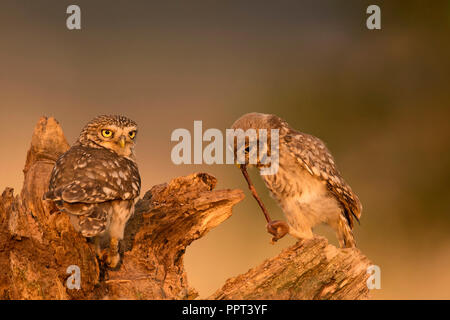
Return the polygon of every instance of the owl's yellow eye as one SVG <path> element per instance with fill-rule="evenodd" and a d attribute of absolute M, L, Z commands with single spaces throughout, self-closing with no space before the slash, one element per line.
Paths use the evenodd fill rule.
<path fill-rule="evenodd" d="M 134 139 L 136 135 L 136 131 L 130 131 L 129 133 L 129 137 L 132 139 Z"/>
<path fill-rule="evenodd" d="M 101 132 L 103 137 L 108 138 L 112 137 L 113 133 L 111 130 L 107 129 L 103 129 Z"/>

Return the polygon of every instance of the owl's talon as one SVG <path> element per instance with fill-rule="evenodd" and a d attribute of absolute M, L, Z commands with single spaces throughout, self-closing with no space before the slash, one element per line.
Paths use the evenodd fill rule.
<path fill-rule="evenodd" d="M 106 249 L 100 251 L 96 251 L 97 256 L 100 262 L 101 261 L 102 263 L 106 263 L 108 255 L 108 250 Z"/>
<path fill-rule="evenodd" d="M 274 237 L 272 237 L 271 243 L 273 244 L 277 241 L 285 236 L 289 231 L 289 227 L 286 222 L 279 220 L 275 220 L 270 222 L 267 224 L 267 229 L 268 233 L 272 234 Z"/>
<path fill-rule="evenodd" d="M 114 255 L 112 255 L 108 254 L 106 259 L 106 263 L 108 266 L 108 267 L 113 269 L 117 267 L 119 265 L 120 259 L 120 254 L 118 253 Z"/>
<path fill-rule="evenodd" d="M 120 255 L 118 252 L 114 252 L 109 249 L 105 249 L 99 254 L 98 255 L 98 259 L 102 262 L 100 263 L 106 264 L 109 268 L 113 269 L 117 267 L 119 265 L 120 259 Z"/>

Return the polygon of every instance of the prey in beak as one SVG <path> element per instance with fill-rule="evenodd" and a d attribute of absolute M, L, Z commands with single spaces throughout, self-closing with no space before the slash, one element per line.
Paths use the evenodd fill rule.
<path fill-rule="evenodd" d="M 276 220 L 275 221 L 271 219 L 269 214 L 263 203 L 259 197 L 246 169 L 246 164 L 236 164 L 241 171 L 243 175 L 247 182 L 249 188 L 254 198 L 255 198 L 263 212 L 264 215 L 267 222 L 267 231 L 273 235 L 271 242 L 273 244 L 280 239 L 286 235 L 289 231 L 289 227 L 284 221 Z"/>

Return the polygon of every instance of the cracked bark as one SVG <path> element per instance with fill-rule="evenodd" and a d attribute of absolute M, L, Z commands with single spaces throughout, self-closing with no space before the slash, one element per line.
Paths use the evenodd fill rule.
<path fill-rule="evenodd" d="M 115 270 L 104 270 L 98 263 L 92 244 L 74 230 L 65 214 L 60 214 L 52 203 L 41 199 L 47 187 L 51 171 L 57 158 L 69 148 L 61 128 L 55 119 L 42 117 L 39 121 L 33 134 L 24 169 L 24 183 L 20 195 L 14 195 L 12 188 L 6 188 L 0 197 L 0 299 L 194 299 L 197 295 L 195 290 L 189 286 L 183 262 L 185 250 L 192 243 L 231 216 L 233 206 L 245 198 L 242 190 L 215 190 L 217 179 L 206 173 L 198 173 L 176 178 L 167 183 L 154 186 L 136 203 L 136 211 L 127 225 L 125 238 L 121 244 L 122 264 Z M 322 238 L 318 237 L 312 240 L 299 242 L 244 274 L 226 281 L 225 285 L 210 297 L 210 299 L 363 299 L 368 297 L 366 269 L 371 263 L 358 249 L 337 249 Z M 81 271 L 81 290 L 73 290 L 66 288 L 67 269 L 71 265 L 78 265 Z"/>

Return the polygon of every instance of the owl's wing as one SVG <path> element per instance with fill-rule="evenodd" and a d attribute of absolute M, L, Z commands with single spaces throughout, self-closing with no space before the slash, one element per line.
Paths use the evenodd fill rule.
<path fill-rule="evenodd" d="M 64 203 L 62 207 L 58 205 L 58 208 L 63 212 L 71 214 L 70 217 L 71 220 L 76 229 L 81 232 L 82 235 L 86 237 L 92 237 L 98 235 L 103 232 L 106 228 L 108 221 L 108 217 L 110 212 L 111 204 L 110 202 L 104 202 L 102 203 L 92 204 L 88 204 L 81 206 L 78 204 L 74 204 Z"/>
<path fill-rule="evenodd" d="M 55 201 L 64 201 L 70 203 L 98 203 L 117 199 L 126 200 L 130 200 L 139 196 L 141 183 L 139 172 L 135 163 L 125 158 L 115 156 L 112 152 L 107 150 L 87 148 L 78 146 L 72 148 L 58 159 L 52 172 L 48 191 L 43 198 Z"/>
<path fill-rule="evenodd" d="M 321 140 L 313 136 L 292 130 L 288 133 L 280 137 L 286 146 L 288 151 L 299 163 L 299 164 L 311 174 L 326 182 L 328 190 L 334 195 L 341 205 L 346 219 L 351 227 L 353 227 L 353 220 L 352 216 L 359 220 L 362 210 L 362 206 L 358 198 L 353 192 L 348 184 L 344 181 L 336 167 L 333 157 Z"/>

